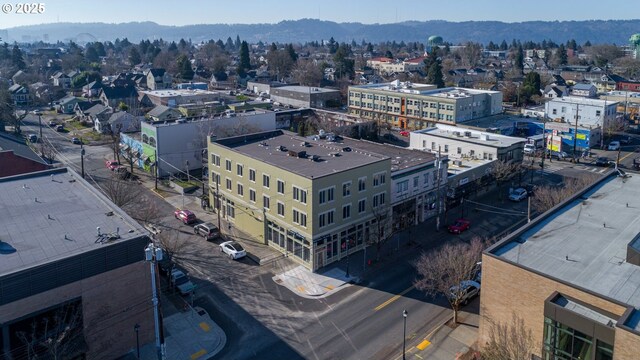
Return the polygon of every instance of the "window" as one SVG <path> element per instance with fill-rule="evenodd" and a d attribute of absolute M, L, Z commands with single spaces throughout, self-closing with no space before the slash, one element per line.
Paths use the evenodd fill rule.
<path fill-rule="evenodd" d="M 270 179 L 269 175 L 265 174 L 263 174 L 263 185 L 264 187 L 269 188 L 270 186 Z"/>
<path fill-rule="evenodd" d="M 366 177 L 363 177 L 358 179 L 358 190 L 361 192 L 366 190 Z"/>
<path fill-rule="evenodd" d="M 555 115 L 557 114 L 557 109 L 553 108 L 555 109 L 552 109 L 552 114 Z"/>
<path fill-rule="evenodd" d="M 343 212 L 342 217 L 343 219 L 347 219 L 350 218 L 351 214 L 351 206 L 349 203 L 348 205 L 344 205 L 342 211 Z"/>
<path fill-rule="evenodd" d="M 396 185 L 396 193 L 400 194 L 406 191 L 408 191 L 408 180 L 403 180 L 405 181 L 397 182 Z"/>
<path fill-rule="evenodd" d="M 346 182 L 342 184 L 342 196 L 345 197 L 349 196 L 351 195 L 351 191 L 350 188 L 352 183 L 350 182 Z"/>
<path fill-rule="evenodd" d="M 366 199 L 360 199 L 358 203 L 358 212 L 360 213 L 364 213 L 366 210 Z"/>
<path fill-rule="evenodd" d="M 457 154 L 462 154 L 462 148 L 461 147 L 457 147 Z"/>
<path fill-rule="evenodd" d="M 334 186 L 330 188 L 324 189 L 319 191 L 319 204 L 323 204 L 327 202 L 330 202 L 334 200 Z"/>
<path fill-rule="evenodd" d="M 425 173 L 424 175 L 423 173 L 423 184 L 424 186 L 428 186 L 429 182 L 429 173 Z"/>
<path fill-rule="evenodd" d="M 381 193 L 379 194 L 374 196 L 373 199 L 373 206 L 374 208 L 385 204 L 385 193 Z"/>
<path fill-rule="evenodd" d="M 230 179 L 226 179 L 226 186 L 227 190 L 232 190 L 232 180 Z"/>
<path fill-rule="evenodd" d="M 240 177 L 244 176 L 243 175 L 243 165 L 239 164 L 237 164 L 237 175 Z"/>
<path fill-rule="evenodd" d="M 437 143 L 433 142 L 431 144 L 431 150 L 435 150 L 434 151 L 436 150 L 436 144 Z"/>
<path fill-rule="evenodd" d="M 597 345 L 594 350 L 594 338 L 559 322 L 545 317 L 544 322 L 543 348 L 546 358 L 567 359 L 573 360 L 584 359 L 591 359 L 595 349 L 595 359 L 600 360 L 611 360 L 613 357 L 613 347 L 610 345 L 600 340 L 595 341 Z"/>
<path fill-rule="evenodd" d="M 305 204 L 307 203 L 307 191 L 299 188 L 295 186 L 293 186 L 293 199 L 302 203 Z"/>
<path fill-rule="evenodd" d="M 277 182 L 277 192 L 280 194 L 284 194 L 285 189 L 285 185 L 284 181 L 278 179 Z"/>
<path fill-rule="evenodd" d="M 232 168 L 232 164 L 231 160 L 226 160 L 225 165 L 226 170 L 230 172 L 232 171 L 231 168 Z"/>
<path fill-rule="evenodd" d="M 277 203 L 277 214 L 284 217 L 285 213 L 285 204 L 279 201 Z"/>
<path fill-rule="evenodd" d="M 380 174 L 375 174 L 373 177 L 373 186 L 375 187 L 386 183 L 386 174 L 384 173 L 378 173 Z"/>
<path fill-rule="evenodd" d="M 445 144 L 444 147 L 444 152 L 447 153 L 448 153 L 449 149 L 449 146 Z"/>
<path fill-rule="evenodd" d="M 264 195 L 263 196 L 263 207 L 268 210 L 270 209 L 270 198 L 268 196 Z"/>
<path fill-rule="evenodd" d="M 250 201 L 255 203 L 256 201 L 256 193 L 254 189 L 249 189 L 249 199 Z"/>
<path fill-rule="evenodd" d="M 228 201 L 227 202 L 227 206 L 226 213 L 227 211 L 227 216 L 231 218 L 235 218 L 235 213 L 234 202 Z"/>
<path fill-rule="evenodd" d="M 601 111 L 600 110 L 596 110 L 596 116 L 599 117 L 601 116 Z"/>
<path fill-rule="evenodd" d="M 474 157 L 475 155 L 475 151 L 474 150 L 470 150 L 469 153 L 471 157 Z"/>
<path fill-rule="evenodd" d="M 293 209 L 292 216 L 293 214 L 293 221 L 294 223 L 304 227 L 308 226 L 307 225 L 307 216 L 306 214 L 301 212 L 296 209 Z"/>
<path fill-rule="evenodd" d="M 249 179 L 251 182 L 255 182 L 256 176 L 256 171 L 253 169 L 249 169 Z"/>
<path fill-rule="evenodd" d="M 417 176 L 416 175 L 413 179 L 413 186 L 414 190 L 418 188 L 419 184 L 419 177 Z"/>
<path fill-rule="evenodd" d="M 219 156 L 215 154 L 211 154 L 211 161 L 212 165 L 214 165 L 218 167 L 220 167 L 220 158 Z"/>
<path fill-rule="evenodd" d="M 566 107 L 561 107 L 561 112 L 564 113 L 566 112 Z"/>
<path fill-rule="evenodd" d="M 330 211 L 325 213 L 320 214 L 319 217 L 319 227 L 323 227 L 334 223 L 334 209 Z"/>
<path fill-rule="evenodd" d="M 243 185 L 241 184 L 237 184 L 237 192 L 239 196 L 244 196 Z"/>

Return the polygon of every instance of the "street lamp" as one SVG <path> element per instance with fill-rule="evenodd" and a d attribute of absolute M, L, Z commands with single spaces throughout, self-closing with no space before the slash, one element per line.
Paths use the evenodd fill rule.
<path fill-rule="evenodd" d="M 403 333 L 403 354 L 402 359 L 404 360 L 406 359 L 405 355 L 406 341 L 406 324 L 408 313 L 406 309 L 404 310 L 403 311 L 404 328 Z"/>
<path fill-rule="evenodd" d="M 155 336 L 155 343 L 158 360 L 163 360 L 163 344 L 161 342 L 160 330 L 161 331 L 159 307 L 159 301 L 156 283 L 156 267 L 157 261 L 163 260 L 163 252 L 162 248 L 158 247 L 152 242 L 145 249 L 145 261 L 149 262 L 150 266 L 152 286 L 152 301 L 154 308 Z"/>
<path fill-rule="evenodd" d="M 134 330 L 136 334 L 136 347 L 137 359 L 140 359 L 140 355 L 139 336 L 139 331 L 140 325 L 136 323 L 134 327 Z"/>

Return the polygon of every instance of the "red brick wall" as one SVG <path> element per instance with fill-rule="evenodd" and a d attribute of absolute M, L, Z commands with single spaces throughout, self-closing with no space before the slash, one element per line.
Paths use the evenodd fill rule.
<path fill-rule="evenodd" d="M 14 154 L 10 149 L 9 151 L 0 151 L 0 177 L 4 177 L 39 171 L 45 170 L 49 168 L 49 166 Z"/>

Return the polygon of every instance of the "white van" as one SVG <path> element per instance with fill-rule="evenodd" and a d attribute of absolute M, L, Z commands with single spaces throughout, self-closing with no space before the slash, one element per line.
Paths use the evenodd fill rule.
<path fill-rule="evenodd" d="M 525 144 L 524 147 L 524 151 L 523 149 L 524 154 L 531 155 L 535 154 L 536 148 L 534 144 Z"/>

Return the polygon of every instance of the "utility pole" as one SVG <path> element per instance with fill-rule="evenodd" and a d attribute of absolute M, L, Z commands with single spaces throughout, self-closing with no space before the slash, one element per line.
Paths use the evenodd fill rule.
<path fill-rule="evenodd" d="M 439 231 L 440 227 L 441 207 L 441 201 L 440 196 L 441 198 L 440 189 L 441 167 L 442 162 L 441 159 L 441 146 L 438 147 L 438 152 L 436 160 L 437 162 L 436 168 L 437 174 L 436 172 L 437 186 L 436 193 L 437 199 L 436 203 L 438 210 L 437 208 L 436 227 L 436 231 Z"/>
<path fill-rule="evenodd" d="M 574 134 L 573 139 L 574 137 L 573 154 L 573 158 L 575 164 L 577 161 L 576 157 L 577 147 L 577 136 L 578 132 L 579 104 L 576 104 L 575 126 L 574 130 Z"/>
<path fill-rule="evenodd" d="M 85 177 L 84 166 L 84 162 L 85 148 L 84 150 L 83 145 L 81 142 L 81 175 L 84 180 Z"/>
<path fill-rule="evenodd" d="M 217 215 L 218 228 L 220 232 L 222 232 L 221 221 L 221 217 L 220 219 L 221 214 L 219 192 L 219 175 L 215 174 L 216 189 L 215 198 L 215 203 L 214 205 L 216 209 Z M 266 219 L 265 217 L 265 221 L 266 223 Z"/>
<path fill-rule="evenodd" d="M 403 320 L 404 324 L 403 329 L 403 350 L 402 359 L 405 360 L 406 358 L 405 354 L 406 344 L 406 323 L 408 314 L 407 310 L 403 310 Z"/>
<path fill-rule="evenodd" d="M 346 278 L 349 278 L 349 246 L 350 238 L 347 238 L 346 241 L 346 251 L 347 255 L 346 268 L 346 275 L 345 273 Z"/>
<path fill-rule="evenodd" d="M 545 117 L 543 119 L 543 147 L 541 163 L 541 170 L 544 174 L 544 161 L 546 157 L 547 151 L 546 136 L 547 138 L 546 131 L 546 114 Z"/>
<path fill-rule="evenodd" d="M 156 278 L 156 267 L 157 261 L 163 260 L 163 252 L 161 248 L 155 246 L 152 241 L 145 249 L 145 261 L 148 261 L 150 265 L 152 288 L 152 301 L 154 308 L 155 341 L 158 360 L 163 360 L 163 354 L 160 333 L 160 325 L 159 302 L 157 291 Z"/>
<path fill-rule="evenodd" d="M 154 169 L 155 187 L 156 192 L 158 189 L 158 165 L 157 150 L 155 150 L 154 152 L 154 156 L 155 164 Z"/>
<path fill-rule="evenodd" d="M 528 223 L 531 222 L 531 194 L 527 194 L 528 203 L 527 208 L 527 221 Z"/>

